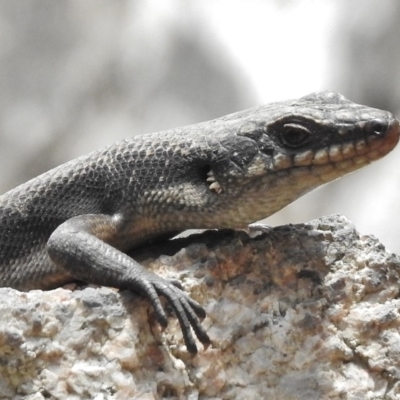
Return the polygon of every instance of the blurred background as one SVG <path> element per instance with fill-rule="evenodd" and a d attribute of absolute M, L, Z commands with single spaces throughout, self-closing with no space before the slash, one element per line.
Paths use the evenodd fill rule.
<path fill-rule="evenodd" d="M 338 91 L 353 101 L 388 110 L 400 115 L 400 2 L 396 0 L 259 0 L 118 0 L 61 0 L 35 0 L 27 2 L 0 1 L 0 194 L 65 161 L 112 143 L 122 138 L 202 121 L 272 101 L 296 98 L 317 90 L 328 89 Z M 332 213 L 342 213 L 355 223 L 362 233 L 375 235 L 392 251 L 400 253 L 399 194 L 400 168 L 400 147 L 384 159 L 363 170 L 311 193 L 267 220 L 272 225 L 301 222 Z"/>

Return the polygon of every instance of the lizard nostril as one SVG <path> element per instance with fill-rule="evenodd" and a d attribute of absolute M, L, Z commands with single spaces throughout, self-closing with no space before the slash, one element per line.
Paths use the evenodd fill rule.
<path fill-rule="evenodd" d="M 386 132 L 388 125 L 386 121 L 378 119 L 374 120 L 373 120 L 368 123 L 368 131 L 372 134 L 380 135 Z"/>

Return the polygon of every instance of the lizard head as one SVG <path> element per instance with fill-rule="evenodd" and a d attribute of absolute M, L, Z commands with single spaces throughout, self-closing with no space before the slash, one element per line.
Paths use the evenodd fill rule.
<path fill-rule="evenodd" d="M 260 124 L 274 150 L 270 160 L 269 169 L 277 171 L 287 168 L 307 167 L 323 181 L 329 181 L 360 168 L 369 163 L 382 157 L 392 150 L 398 142 L 400 133 L 399 121 L 389 112 L 376 109 L 353 103 L 341 95 L 334 92 L 317 92 L 302 98 L 287 105 L 287 109 L 280 116 Z M 317 168 L 324 165 L 326 168 Z"/>
<path fill-rule="evenodd" d="M 317 92 L 296 100 L 274 103 L 261 107 L 227 116 L 225 121 L 229 121 L 229 132 L 219 139 L 224 151 L 209 173 L 210 188 L 219 194 L 237 192 L 241 191 L 241 195 L 256 192 L 260 195 L 268 198 L 268 202 L 275 202 L 276 206 L 271 206 L 265 217 L 283 207 L 298 197 L 322 184 L 333 180 L 358 169 L 382 157 L 391 151 L 398 142 L 400 134 L 399 121 L 389 112 L 376 109 L 354 103 L 334 92 Z"/>

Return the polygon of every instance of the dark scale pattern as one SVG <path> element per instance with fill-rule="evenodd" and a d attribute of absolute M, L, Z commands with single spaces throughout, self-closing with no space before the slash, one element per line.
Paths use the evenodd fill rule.
<path fill-rule="evenodd" d="M 135 137 L 64 164 L 14 189 L 0 197 L 0 285 L 21 289 L 50 288 L 75 279 L 142 292 L 148 297 L 161 324 L 166 325 L 167 320 L 159 299 L 160 295 L 165 296 L 174 310 L 180 322 L 188 350 L 195 353 L 196 347 L 191 328 L 202 343 L 210 342 L 198 319 L 204 315 L 202 308 L 175 285 L 147 271 L 122 252 L 159 236 L 191 228 L 242 228 L 253 222 L 270 215 L 315 187 L 353 171 L 386 154 L 396 145 L 399 137 L 399 123 L 390 113 L 355 104 L 334 92 L 320 92 L 295 100 L 275 103 L 233 114 L 211 121 L 163 132 Z"/>

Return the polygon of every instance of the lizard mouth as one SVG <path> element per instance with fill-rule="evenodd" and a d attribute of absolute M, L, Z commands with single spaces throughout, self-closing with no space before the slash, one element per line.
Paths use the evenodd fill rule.
<path fill-rule="evenodd" d="M 306 169 L 311 167 L 311 169 L 315 175 L 319 175 L 322 180 L 326 182 L 358 169 L 372 162 L 381 158 L 390 152 L 395 147 L 399 140 L 400 134 L 400 128 L 399 121 L 393 117 L 385 128 L 374 121 L 364 123 L 370 124 L 368 134 L 363 138 L 357 139 L 339 144 L 332 145 L 327 148 L 316 150 L 309 150 L 293 155 L 280 154 L 274 157 L 272 169 L 276 171 L 290 169 Z"/>

